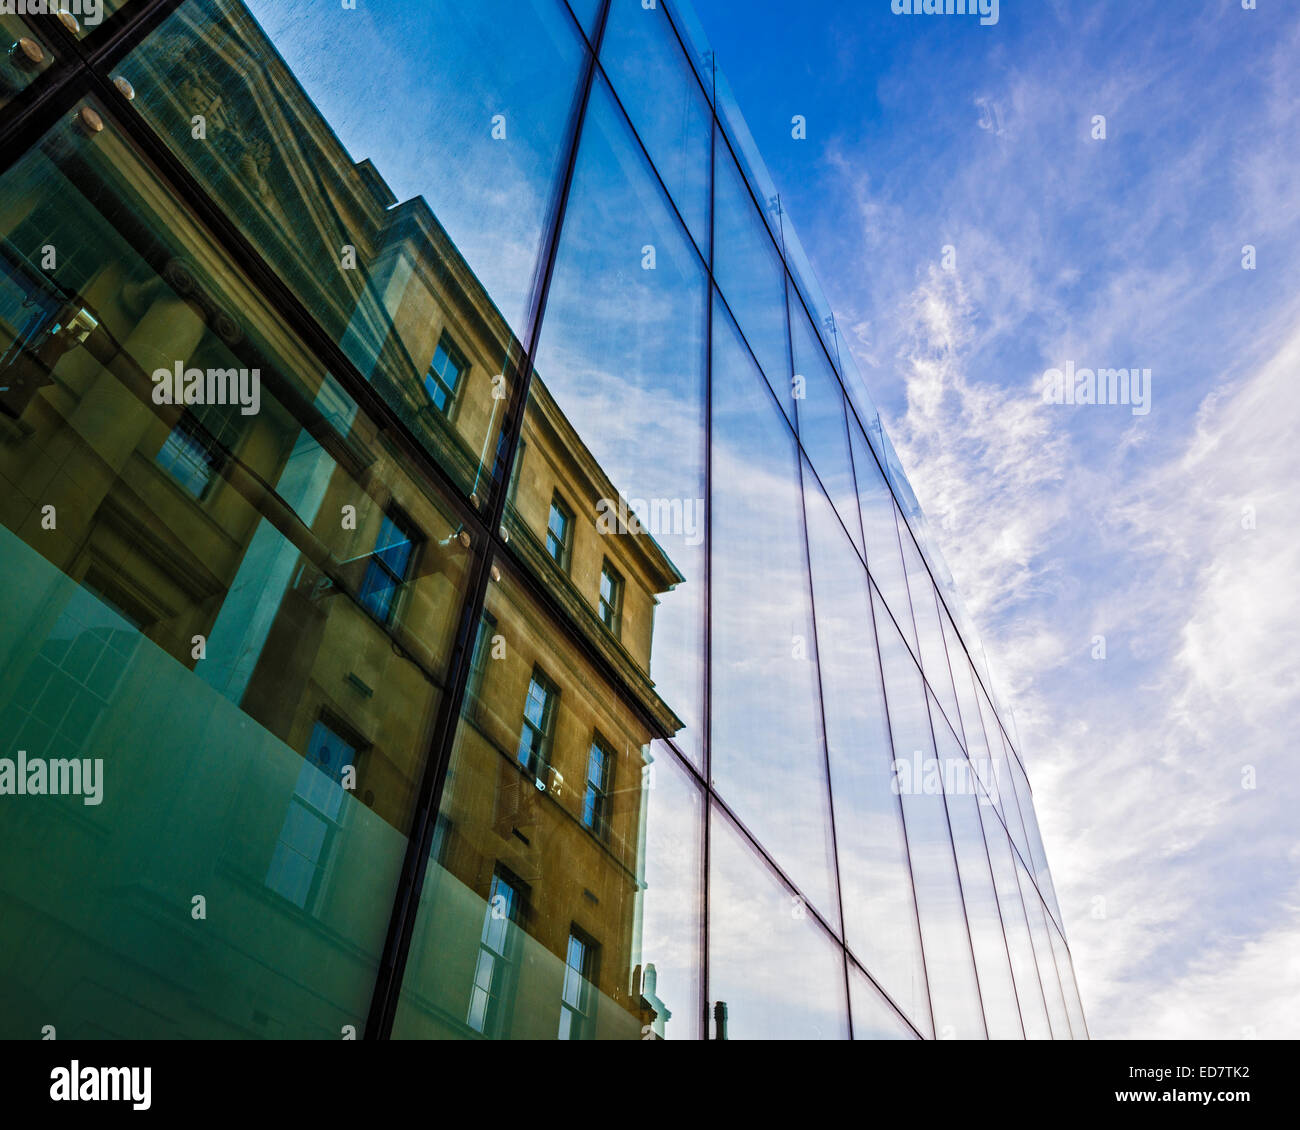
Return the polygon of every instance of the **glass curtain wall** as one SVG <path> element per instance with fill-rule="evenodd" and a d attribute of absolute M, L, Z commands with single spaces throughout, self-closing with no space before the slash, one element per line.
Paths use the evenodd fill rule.
<path fill-rule="evenodd" d="M 121 0 L 94 23 L 0 16 L 0 562 L 0 850 L 0 952 L 23 956 L 21 980 L 0 979 L 0 1035 L 121 1038 L 807 1039 L 1086 1038 L 1086 1025 L 1015 730 L 873 404 L 695 15 L 683 0 L 403 0 L 352 7 L 299 0 Z"/>

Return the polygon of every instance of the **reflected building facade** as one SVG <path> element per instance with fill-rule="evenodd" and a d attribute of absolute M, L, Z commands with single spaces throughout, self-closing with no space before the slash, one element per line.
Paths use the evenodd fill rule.
<path fill-rule="evenodd" d="M 0 16 L 10 47 L 0 74 L 0 457 L 4 615 L 0 619 L 0 843 L 12 866 L 0 882 L 0 948 L 23 976 L 0 979 L 4 1035 L 133 1038 L 1084 1038 L 1087 1032 L 1016 735 L 903 472 L 689 7 L 627 0 L 424 0 L 372 12 L 259 0 L 129 0 L 96 28 Z M 30 775 L 34 765 L 102 767 L 102 795 L 57 794 Z"/>

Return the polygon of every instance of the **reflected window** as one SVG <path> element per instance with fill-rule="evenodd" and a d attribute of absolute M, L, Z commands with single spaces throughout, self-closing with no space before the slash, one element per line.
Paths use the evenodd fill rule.
<path fill-rule="evenodd" d="M 482 695 L 483 686 L 497 628 L 497 619 L 485 610 L 481 620 L 473 651 L 466 700 L 471 707 L 476 707 Z"/>
<path fill-rule="evenodd" d="M 426 391 L 435 407 L 446 416 L 450 416 L 467 367 L 462 356 L 448 337 L 444 334 L 437 347 L 428 373 L 424 381 Z"/>
<path fill-rule="evenodd" d="M 559 692 L 539 669 L 535 668 L 531 677 L 524 708 L 524 714 L 517 759 L 531 774 L 538 775 L 549 760 L 551 740 L 553 736 L 555 707 Z"/>
<path fill-rule="evenodd" d="M 575 928 L 569 936 L 563 987 L 558 1038 L 562 1040 L 592 1039 L 592 993 L 591 984 L 596 946 Z"/>
<path fill-rule="evenodd" d="M 609 828 L 610 782 L 613 759 L 598 736 L 593 742 L 589 754 L 583 806 L 583 824 L 602 839 L 607 837 Z"/>
<path fill-rule="evenodd" d="M 513 504 L 517 498 L 519 483 L 519 469 L 522 464 L 527 442 L 522 436 L 518 441 L 509 483 L 508 494 L 509 500 Z M 496 460 L 494 474 L 504 473 L 505 468 L 504 429 Z"/>
<path fill-rule="evenodd" d="M 414 556 L 416 538 L 409 525 L 399 514 L 385 514 L 375 547 L 370 556 L 359 594 L 360 603 L 385 625 L 393 619 L 397 591 L 409 577 Z"/>
<path fill-rule="evenodd" d="M 620 636 L 624 585 L 623 578 L 607 559 L 603 563 L 600 581 L 599 606 L 599 614 L 603 623 L 616 637 Z"/>
<path fill-rule="evenodd" d="M 129 617 L 89 584 L 75 590 L 8 701 L 16 729 L 5 728 L 5 741 L 15 746 L 40 744 L 49 750 L 52 757 L 75 757 L 91 743 L 102 712 L 114 704 L 118 686 L 134 655 L 141 636 Z"/>
<path fill-rule="evenodd" d="M 567 571 L 570 557 L 573 523 L 573 514 L 556 493 L 552 498 L 548 521 L 546 544 L 547 551 L 559 567 Z"/>
<path fill-rule="evenodd" d="M 357 745 L 347 740 L 321 718 L 313 728 L 307 756 L 300 772 L 266 878 L 266 886 L 305 910 L 317 902 L 333 853 L 335 837 L 341 824 L 343 794 L 342 779 L 344 769 L 356 763 Z"/>
<path fill-rule="evenodd" d="M 172 477 L 180 487 L 198 501 L 206 498 L 212 485 L 239 441 L 244 417 L 221 405 L 203 405 L 188 409 L 164 442 L 156 457 L 158 465 Z"/>
<path fill-rule="evenodd" d="M 483 923 L 467 1020 L 470 1028 L 490 1037 L 499 1037 L 503 1032 L 510 1002 L 515 971 L 514 953 L 515 941 L 512 925 L 517 922 L 524 900 L 524 890 L 521 884 L 503 868 L 499 868 L 493 875 Z"/>

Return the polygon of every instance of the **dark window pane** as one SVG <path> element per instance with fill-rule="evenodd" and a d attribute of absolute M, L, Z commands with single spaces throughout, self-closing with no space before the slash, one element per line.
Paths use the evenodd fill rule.
<path fill-rule="evenodd" d="M 623 590 L 624 586 L 623 579 L 607 560 L 602 567 L 599 598 L 599 613 L 602 621 L 608 629 L 616 635 L 620 635 Z"/>
<path fill-rule="evenodd" d="M 404 524 L 392 515 L 384 515 L 374 552 L 370 555 L 359 596 L 362 604 L 384 623 L 391 621 L 397 592 L 406 581 L 412 557 L 414 535 L 404 528 Z"/>
<path fill-rule="evenodd" d="M 535 670 L 529 684 L 524 703 L 523 717 L 518 744 L 518 762 L 530 773 L 540 777 L 545 770 L 553 734 L 556 690 L 540 670 Z M 538 787 L 544 789 L 545 783 L 539 780 Z"/>
<path fill-rule="evenodd" d="M 445 415 L 449 415 L 455 402 L 465 365 L 459 355 L 444 337 L 436 350 L 428 372 L 425 378 L 425 389 L 434 405 Z"/>
<path fill-rule="evenodd" d="M 607 834 L 612 770 L 614 759 L 597 741 L 592 744 L 589 754 L 582 813 L 583 824 L 599 836 Z"/>
<path fill-rule="evenodd" d="M 546 550 L 556 564 L 562 569 L 568 569 L 573 520 L 572 512 L 559 500 L 558 496 L 553 496 L 547 521 Z"/>

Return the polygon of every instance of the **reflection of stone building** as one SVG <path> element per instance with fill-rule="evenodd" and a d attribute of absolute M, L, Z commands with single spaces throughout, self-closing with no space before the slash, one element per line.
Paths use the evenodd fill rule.
<path fill-rule="evenodd" d="M 207 893 L 215 907 L 241 901 L 250 923 L 229 944 L 274 965 L 285 945 L 302 948 L 298 959 L 367 968 L 376 934 L 349 921 L 385 901 L 388 865 L 399 856 L 431 738 L 473 547 L 402 450 L 277 322 L 111 127 L 98 135 L 66 128 L 6 175 L 0 189 L 1 505 L 7 531 L 97 599 L 65 593 L 1 654 L 13 689 L 0 720 L 3 742 L 45 756 L 94 756 L 113 734 L 112 780 L 136 782 L 131 797 L 166 850 L 176 832 L 160 809 L 199 813 L 186 851 L 242 861 L 217 870 Z M 422 957 L 432 972 L 413 989 L 431 1034 L 554 1035 L 554 1030 L 635 1038 L 667 1014 L 641 996 L 637 926 L 647 744 L 680 725 L 648 677 L 655 596 L 683 580 L 651 538 L 597 534 L 596 503 L 618 493 L 537 378 L 505 518 L 512 545 L 585 639 L 624 675 L 622 689 L 600 688 L 583 660 L 517 591 L 500 584 L 480 634 L 427 889 L 447 906 Z M 185 151 L 208 188 L 259 237 L 255 244 L 475 506 L 486 507 L 497 466 L 504 386 L 519 345 L 422 198 L 398 204 L 370 162 L 353 163 L 240 5 L 222 5 L 228 24 L 188 26 L 184 15 L 134 72 L 141 114 Z M 68 969 L 103 962 L 100 978 L 168 1016 L 184 1013 L 183 975 L 112 968 L 139 941 L 165 951 L 147 924 L 170 913 L 142 879 L 137 892 L 83 911 L 15 888 L 4 899 L 26 906 L 13 927 L 52 938 Z M 238 708 L 265 731 L 229 739 L 231 772 L 239 744 L 273 757 L 271 735 L 304 759 L 263 794 L 219 771 L 194 798 L 206 735 L 168 726 L 173 704 L 158 702 L 158 747 L 139 741 L 149 684 L 211 706 L 203 724 L 228 735 Z M 179 362 L 198 369 L 258 368 L 264 381 L 260 414 L 245 417 L 229 405 L 156 406 L 148 374 Z M 221 1035 L 297 1034 L 298 1013 L 269 974 L 249 1018 L 235 1003 L 209 1026 Z M 127 839 L 107 805 L 81 851 Z M 119 1035 L 170 1034 L 153 1021 L 121 1019 Z M 80 833 L 58 824 L 39 831 L 71 846 Z M 311 1024 L 337 1024 L 336 1012 L 317 1006 Z"/>

